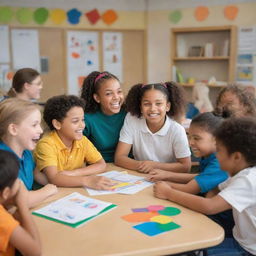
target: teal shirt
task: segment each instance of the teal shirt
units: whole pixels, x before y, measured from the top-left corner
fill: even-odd
[[[102,111],[98,111],[94,113],[85,113],[85,122],[86,126],[83,133],[94,145],[101,154],[106,162],[114,162],[114,156],[116,147],[119,140],[119,134],[122,127],[126,115],[126,111],[122,110],[118,113],[113,115],[105,115]]]

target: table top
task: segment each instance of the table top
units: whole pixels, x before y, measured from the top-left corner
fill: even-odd
[[[171,254],[213,246],[218,244],[224,239],[224,232],[222,228],[214,222],[202,214],[193,211],[166,200],[157,199],[153,195],[152,186],[132,195],[115,194],[94,196],[93,198],[112,203],[118,206],[105,214],[99,216],[77,228],[73,228],[68,226],[33,215],[34,220],[39,230],[42,243],[43,252],[43,256],[62,256],[78,255],[95,256],[101,255],[110,256],[121,256],[136,255],[150,256]],[[181,214],[171,217],[175,222],[181,226],[181,228],[163,233],[155,236],[148,236],[131,227],[139,223],[130,223],[122,219],[121,217],[130,213],[132,208],[142,208],[151,205],[159,205],[175,207],[181,209]],[[87,191],[83,188],[59,188],[59,192],[35,208],[36,209],[40,208],[55,200],[74,192],[78,192],[88,197]],[[108,170],[125,170],[110,164],[108,164]],[[141,176],[141,174],[133,171],[128,171],[129,173]]]

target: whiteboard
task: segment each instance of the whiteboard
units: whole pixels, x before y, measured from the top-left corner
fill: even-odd
[[[40,64],[39,45],[38,32],[37,30],[27,29],[12,29],[11,32],[12,53],[13,63],[13,68],[16,70],[22,68],[28,68],[26,67],[32,68],[40,72]]]
[[[10,57],[9,40],[9,33],[8,26],[4,25],[3,25],[1,26],[0,27],[0,62],[3,63],[9,63],[10,61]]]

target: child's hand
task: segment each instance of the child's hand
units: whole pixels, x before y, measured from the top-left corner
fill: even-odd
[[[162,182],[158,182],[154,185],[153,190],[154,196],[161,199],[168,199],[168,194],[171,190],[171,186],[169,185],[165,182],[161,181]]]
[[[149,172],[149,174],[147,178],[148,180],[154,182],[163,180],[167,180],[169,178],[170,172],[158,169],[153,169],[153,170]]]
[[[44,186],[43,189],[44,191],[45,189],[45,192],[49,195],[47,196],[51,196],[57,193],[58,191],[58,189],[56,185],[52,184],[48,184]]]
[[[20,208],[21,206],[24,207],[22,206],[28,207],[28,191],[22,181],[18,180],[19,184],[19,188],[15,196],[14,200],[17,207]]]
[[[144,173],[148,173],[153,170],[154,166],[154,162],[152,161],[140,161],[138,168],[138,171]]]
[[[86,178],[86,182],[85,186],[93,189],[100,190],[110,190],[114,183],[111,179],[102,176],[98,176],[95,175],[91,176],[87,176]]]

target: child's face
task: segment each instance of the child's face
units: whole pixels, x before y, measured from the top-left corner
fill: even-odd
[[[197,157],[206,157],[215,152],[216,152],[216,144],[214,136],[203,128],[199,126],[191,124],[189,130],[189,140],[190,146],[192,150],[194,155]]]
[[[143,116],[146,120],[148,126],[154,126],[156,125],[160,127],[164,125],[166,114],[170,109],[170,103],[168,102],[167,101],[166,97],[161,91],[153,89],[148,89],[144,94],[141,101],[141,112]]]
[[[40,137],[43,131],[40,125],[41,121],[41,115],[40,110],[36,109],[31,111],[27,117],[23,119],[21,123],[14,125],[15,127],[15,134],[16,142],[21,150],[25,150],[25,149],[29,150],[33,150],[35,148],[36,144]]]
[[[102,84],[101,84],[97,94],[94,94],[94,98],[97,103],[99,103],[102,111],[104,113],[107,115],[112,115],[120,112],[121,107],[124,101],[124,96],[119,82],[115,79],[108,79]]]
[[[60,122],[58,122],[58,126],[54,128],[58,129],[57,130],[59,135],[65,144],[69,144],[73,142],[75,140],[81,140],[83,136],[83,131],[85,127],[84,116],[84,112],[83,108],[79,107],[72,107],[67,113],[65,118]]]
[[[25,87],[26,91],[27,94],[30,99],[38,99],[40,98],[40,94],[43,87],[43,84],[42,80],[40,76],[38,76],[30,83],[26,83]]]

